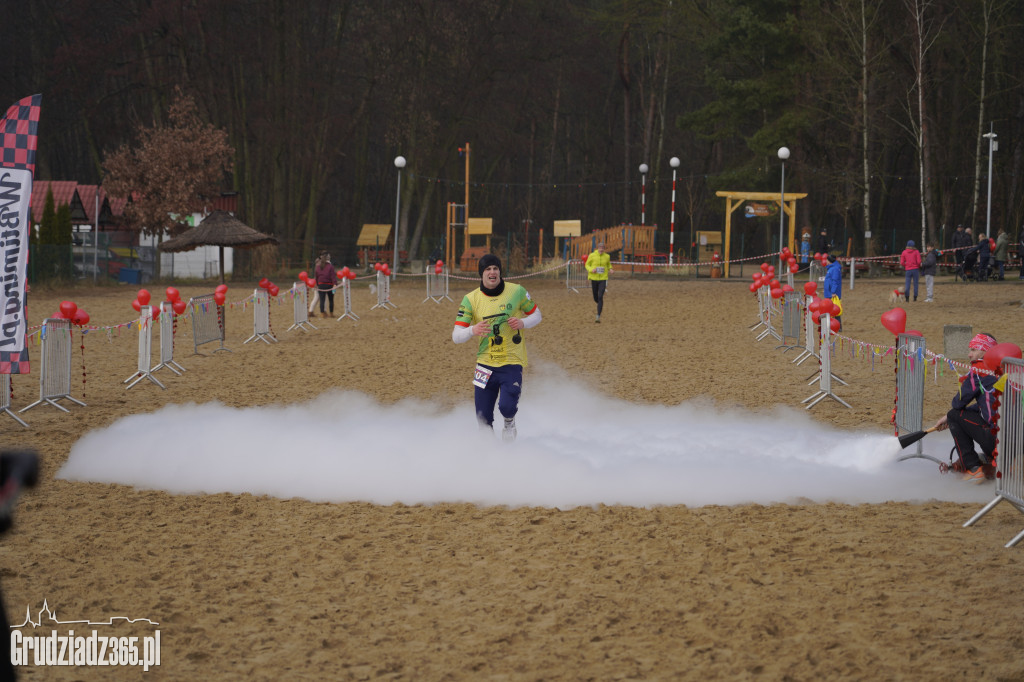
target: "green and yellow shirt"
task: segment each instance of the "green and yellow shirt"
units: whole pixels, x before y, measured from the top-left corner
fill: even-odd
[[[527,365],[527,357],[524,330],[514,330],[509,327],[508,320],[513,317],[531,314],[537,307],[524,287],[517,284],[505,282],[503,292],[496,296],[488,296],[479,288],[465,295],[460,305],[454,325],[464,327],[474,326],[481,321],[488,321],[492,326],[492,333],[480,339],[477,354],[478,363],[493,367],[508,365]],[[514,340],[518,332],[520,340],[517,344]],[[494,343],[500,337],[502,343]]]

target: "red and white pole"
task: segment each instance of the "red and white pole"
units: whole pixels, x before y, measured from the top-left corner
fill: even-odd
[[[674,233],[676,194],[676,170],[680,164],[679,157],[672,157],[670,164],[673,170],[672,175],[671,209],[670,232],[669,265],[673,264],[674,254]]]
[[[646,175],[649,169],[647,164],[642,164],[638,167],[642,177],[641,194],[641,214],[640,225],[645,225],[645,185]]]

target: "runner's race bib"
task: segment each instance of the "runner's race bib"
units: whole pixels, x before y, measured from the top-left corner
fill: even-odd
[[[482,366],[478,364],[475,369],[473,385],[482,388],[486,388],[488,382],[493,370]]]

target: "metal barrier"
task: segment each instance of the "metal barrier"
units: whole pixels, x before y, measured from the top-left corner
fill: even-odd
[[[189,307],[194,339],[194,354],[199,354],[199,346],[208,343],[215,341],[219,342],[219,347],[215,349],[214,353],[221,350],[231,352],[224,344],[225,336],[225,327],[223,306],[217,305],[214,299],[214,294],[207,294],[191,298],[188,303]]]
[[[179,377],[186,369],[173,360],[175,325],[175,315],[172,302],[166,301],[160,303],[160,363],[150,371],[155,372],[162,368],[166,367]]]
[[[137,372],[122,382],[128,384],[126,390],[132,388],[143,379],[148,379],[166,391],[166,388],[159,380],[152,376],[151,361],[152,329],[153,325],[152,314],[152,306],[141,306],[138,323],[139,341]]]
[[[782,338],[774,329],[771,318],[773,314],[778,314],[774,307],[769,287],[763,286],[758,289],[759,305],[763,311],[762,316],[762,323],[767,328],[755,339],[759,341],[768,336],[771,336],[782,343]]]
[[[258,288],[254,290],[252,299],[253,309],[254,330],[253,335],[244,341],[243,345],[258,338],[270,346],[271,340],[275,343],[279,341],[274,337],[270,328],[270,306],[269,302],[270,298],[269,293],[266,289]]]
[[[817,334],[815,334],[815,326],[813,320],[813,312],[808,308],[815,297],[808,295],[804,299],[803,313],[804,343],[803,350],[792,362],[798,366],[811,357],[817,359],[818,355],[817,342]]]
[[[814,282],[823,282],[826,270],[827,269],[817,261],[812,261],[809,265],[808,271],[809,273],[809,281]]]
[[[9,374],[0,374],[0,414],[5,413],[23,426],[27,428],[29,425],[20,418],[10,409],[11,403],[11,396],[12,392],[11,377]]]
[[[397,306],[390,301],[390,278],[378,270],[376,279],[377,299],[377,304],[371,307],[371,311],[379,307],[386,309],[391,308],[397,308]]]
[[[427,296],[422,302],[429,300],[440,303],[443,298],[453,302],[449,294],[449,270],[445,265],[440,274],[435,273],[434,266],[427,266],[426,271],[426,282]]]
[[[1000,409],[998,423],[996,457],[997,474],[995,498],[964,524],[964,528],[971,526],[1004,499],[1019,511],[1024,514],[1024,361],[1008,357],[1003,362],[1005,384],[999,402]],[[1011,548],[1024,538],[1024,529],[1006,544],[1005,548]]]
[[[309,287],[303,283],[294,283],[292,288],[294,323],[285,331],[290,331],[294,329],[299,329],[306,331],[307,327],[311,329],[318,329],[309,320],[309,308],[308,291]]]
[[[567,289],[579,294],[581,289],[585,290],[589,287],[587,273],[584,261],[574,260],[568,260],[566,267],[566,285]]]
[[[354,313],[352,307],[350,280],[347,278],[341,282],[342,294],[342,300],[344,312],[337,320],[337,322],[347,317],[351,318],[353,320],[358,320],[359,316]]]
[[[920,431],[923,425],[923,410],[926,361],[925,355],[926,345],[925,338],[914,335],[900,334],[897,336],[896,353],[896,409],[893,421],[897,436]],[[941,465],[945,462],[923,453],[923,440],[916,443],[916,451],[899,457],[898,461],[916,458],[928,459]]]
[[[64,319],[49,319],[44,320],[40,333],[41,350],[40,375],[40,399],[20,410],[21,414],[38,405],[47,404],[69,413],[66,408],[56,402],[61,399],[66,399],[84,407],[85,403],[70,396],[72,340],[71,321]]]
[[[805,409],[810,409],[827,397],[831,398],[848,408],[852,407],[832,392],[832,379],[835,378],[831,371],[830,337],[831,333],[830,325],[831,317],[828,313],[820,316],[820,349],[819,358],[821,363],[819,380],[819,390],[801,402],[809,403]]]
[[[755,331],[761,327],[767,327],[766,319],[768,314],[768,303],[766,302],[769,298],[765,291],[766,287],[758,287],[755,293],[758,303],[758,322],[750,326],[748,330]]]
[[[802,294],[796,291],[785,292],[783,299],[782,334],[782,344],[776,348],[785,348],[784,352],[794,348],[804,348],[798,343],[801,332],[802,304]],[[793,339],[794,343],[787,343],[786,339]]]

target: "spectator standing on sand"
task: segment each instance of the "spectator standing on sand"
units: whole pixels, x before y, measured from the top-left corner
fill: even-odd
[[[921,271],[925,278],[926,297],[925,302],[933,302],[934,278],[937,271],[937,263],[942,254],[940,251],[936,250],[933,244],[929,243],[926,248],[926,252],[922,260]]]
[[[900,257],[900,264],[905,270],[905,285],[904,290],[906,302],[910,302],[911,286],[911,282],[913,282],[913,291],[914,301],[916,301],[918,296],[919,281],[921,262],[921,257],[920,253],[917,249],[914,241],[910,239]]]
[[[1009,247],[1009,239],[1004,230],[1000,229],[997,235],[993,257],[995,264],[995,268],[994,279],[1004,280],[1004,269]]]
[[[829,242],[826,230],[822,229],[820,232],[817,244],[817,253],[827,254],[829,251]]]
[[[973,245],[969,232],[966,233],[962,224],[957,226],[956,231],[953,233],[951,247],[955,249],[954,254],[955,262],[959,265],[963,263],[966,250]]]
[[[829,263],[824,277],[823,290],[823,298],[832,300],[841,306],[842,288],[842,265],[837,259],[835,255],[829,254],[828,259]],[[839,332],[842,328],[841,313],[834,318],[839,322]]]
[[[978,238],[979,256],[979,262],[977,276],[977,281],[986,281],[988,278],[988,271],[991,254],[991,243],[988,235],[982,234]]]

